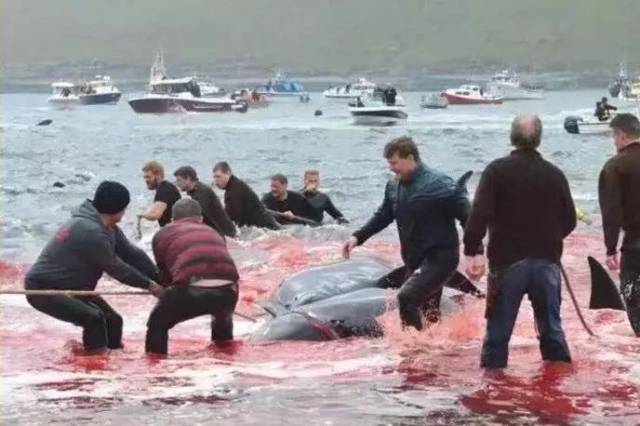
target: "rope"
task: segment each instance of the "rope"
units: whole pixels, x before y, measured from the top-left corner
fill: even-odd
[[[586,322],[579,307],[575,296],[573,291],[567,274],[561,263],[560,265],[560,269],[567,288],[569,294],[574,306],[579,319],[586,332],[591,336],[595,336],[595,335]]]

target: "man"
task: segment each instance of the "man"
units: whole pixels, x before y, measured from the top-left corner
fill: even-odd
[[[419,330],[423,328],[421,312],[426,313],[430,322],[437,321],[443,284],[455,272],[459,259],[459,242],[455,222],[456,218],[464,227],[469,209],[469,203],[463,190],[459,189],[451,178],[424,165],[421,161],[417,146],[410,137],[404,136],[392,140],[384,147],[384,156],[388,162],[390,169],[396,176],[387,183],[383,202],[370,220],[343,245],[343,257],[348,258],[352,250],[396,220],[404,265],[381,279],[379,285],[383,287],[401,287],[397,294],[401,319],[404,326],[412,326]]]
[[[119,183],[105,180],[98,187],[92,200],[87,200],[72,214],[72,218],[63,225],[45,247],[37,260],[25,276],[25,288],[29,290],[95,290],[98,281],[104,272],[126,285],[147,289],[157,297],[163,289],[151,279],[157,276],[157,268],[142,250],[130,244],[118,226],[130,201],[129,191]],[[27,296],[27,301],[36,309],[56,319],[83,327],[83,344],[87,353],[100,353],[110,349],[122,348],[122,317],[100,296]]]
[[[640,337],[640,124],[637,117],[631,114],[617,114],[611,121],[610,126],[613,130],[613,136],[617,154],[604,165],[599,178],[599,198],[607,257],[606,264],[611,271],[620,270],[621,293],[625,301],[628,317],[635,335]],[[622,255],[619,264],[617,252],[620,230],[625,231],[621,247]]]
[[[142,168],[144,180],[149,190],[155,190],[154,203],[145,211],[138,214],[138,218],[143,218],[150,221],[157,221],[161,228],[171,221],[171,211],[173,204],[181,198],[179,191],[173,184],[164,179],[164,168],[159,162],[151,161],[144,165],[143,170]]]
[[[178,323],[203,315],[212,315],[211,338],[215,343],[233,339],[233,324],[232,317],[238,298],[238,273],[235,265],[226,248],[225,241],[217,231],[203,224],[202,210],[200,204],[192,199],[182,199],[173,206],[173,222],[157,232],[152,241],[153,252],[160,271],[160,283],[168,288],[153,309],[148,320],[145,348],[147,353],[166,354],[168,343],[168,331]]]
[[[610,110],[617,110],[617,107],[608,104],[608,99],[605,97],[603,97],[600,102],[596,102],[596,108],[594,114],[600,121],[608,121],[611,117]]]
[[[508,345],[523,296],[527,293],[531,302],[539,335],[541,353],[544,360],[572,362],[560,320],[561,286],[560,262],[564,239],[576,227],[576,212],[567,180],[561,170],[542,158],[537,149],[541,141],[542,123],[536,115],[517,116],[513,121],[510,140],[515,149],[511,154],[490,163],[482,174],[464,234],[464,252],[467,257],[467,273],[472,280],[481,278],[485,272],[482,243],[485,232],[489,229],[488,255],[490,272],[488,281],[486,317],[487,323],[481,358],[481,366],[487,368],[505,368],[508,360]]]
[[[256,194],[245,182],[237,178],[233,173],[227,162],[218,162],[213,169],[213,176],[214,184],[220,189],[225,191],[224,199],[225,203],[225,210],[230,219],[238,226],[253,226],[276,230],[280,229],[280,225],[275,220],[272,215],[268,213]]]
[[[304,223],[316,226],[320,224],[315,219],[317,215],[314,209],[304,196],[296,192],[288,190],[288,179],[283,174],[276,174],[271,177],[271,192],[263,196],[262,202],[265,206],[280,224]]]
[[[184,166],[177,169],[174,173],[176,180],[176,186],[182,191],[187,193],[190,197],[198,202],[202,208],[204,221],[205,224],[215,229],[220,233],[229,237],[236,237],[236,228],[227,215],[219,199],[211,187],[204,184],[199,181],[195,170],[190,166]]]
[[[325,211],[336,220],[340,224],[349,223],[342,214],[333,204],[329,196],[319,191],[318,189],[320,182],[319,172],[316,170],[306,170],[304,176],[304,188],[301,192],[314,209],[316,213],[314,220],[322,224],[324,213]]]

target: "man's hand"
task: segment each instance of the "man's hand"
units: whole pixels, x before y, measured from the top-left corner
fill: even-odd
[[[152,281],[148,288],[148,291],[157,298],[159,298],[164,294],[165,288],[155,282]]]
[[[466,266],[465,271],[471,280],[477,281],[485,275],[486,269],[485,263],[486,265],[485,259],[483,255],[478,255],[474,256],[466,256],[465,262]]]
[[[351,251],[358,245],[358,241],[356,237],[352,236],[343,244],[342,251],[343,258],[348,259],[350,258]]]
[[[287,212],[283,212],[282,215],[283,216],[286,218],[291,219],[295,218],[295,215],[290,211],[285,211]]]
[[[618,254],[614,254],[614,255],[607,256],[606,261],[606,265],[610,271],[614,272],[618,270],[619,268]]]

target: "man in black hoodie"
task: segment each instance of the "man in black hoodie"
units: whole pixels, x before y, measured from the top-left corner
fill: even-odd
[[[220,189],[225,190],[224,200],[225,204],[224,208],[230,219],[240,227],[245,226],[253,226],[276,230],[281,228],[272,215],[268,213],[256,194],[245,182],[237,178],[233,173],[228,163],[223,161],[216,164],[213,168],[213,176],[214,184]]]
[[[105,180],[98,186],[93,199],[83,202],[45,247],[36,262],[30,269],[25,278],[25,288],[29,290],[95,290],[98,281],[105,272],[117,280],[129,286],[147,289],[156,296],[162,293],[162,288],[154,281],[158,274],[157,268],[144,252],[130,243],[117,225],[121,220],[130,199],[128,190],[120,183]],[[27,301],[36,309],[59,320],[72,323],[83,328],[83,342],[85,350],[90,353],[101,352],[108,348],[113,349],[122,348],[122,317],[100,296],[86,296],[76,297],[60,295],[44,296],[27,296]]]

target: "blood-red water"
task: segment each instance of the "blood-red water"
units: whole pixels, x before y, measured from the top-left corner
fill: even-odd
[[[80,329],[53,320],[32,309],[21,296],[3,296],[0,300],[2,323],[0,328],[2,385],[2,417],[8,424],[62,422],[70,424],[104,422],[124,424],[228,423],[241,424],[419,424],[428,423],[451,424],[505,423],[518,424],[640,424],[640,341],[633,336],[623,312],[588,311],[589,277],[586,256],[602,254],[600,237],[579,232],[568,239],[563,261],[585,317],[597,336],[587,336],[565,291],[562,312],[564,325],[574,360],[572,365],[541,362],[530,307],[524,301],[511,344],[509,368],[497,372],[479,369],[479,355],[484,325],[482,301],[464,299],[464,308],[423,333],[402,331],[395,311],[382,318],[386,333],[382,339],[353,338],[339,341],[254,343],[246,339],[254,324],[237,320],[237,340],[225,346],[208,345],[208,322],[203,318],[181,324],[172,331],[168,359],[145,357],[143,349],[146,316],[153,305],[153,298],[121,297],[108,299],[125,319],[124,350],[97,356],[85,356],[80,345]],[[247,242],[231,242],[232,251],[252,250],[261,253],[264,262],[242,266],[241,301],[237,311],[254,316],[260,313],[253,302],[267,297],[284,277],[309,266],[339,260],[339,241],[316,243],[277,234]],[[20,288],[25,267],[4,261],[0,263],[1,288]],[[360,251],[398,261],[397,244],[373,241]],[[119,288],[116,283],[105,281],[100,288]]]

